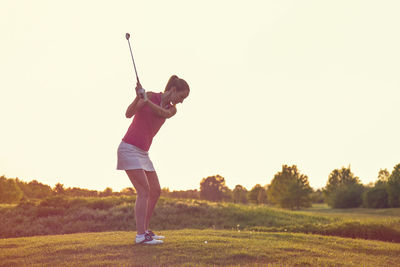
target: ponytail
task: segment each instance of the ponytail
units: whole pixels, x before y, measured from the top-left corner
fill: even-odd
[[[176,87],[176,90],[179,91],[183,91],[187,90],[190,91],[190,89],[186,81],[182,79],[175,75],[172,75],[169,79],[165,88],[165,92],[169,91],[172,87]]]

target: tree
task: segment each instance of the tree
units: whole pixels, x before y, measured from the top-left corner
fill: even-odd
[[[23,193],[21,189],[18,186],[14,179],[8,179],[4,176],[0,176],[0,203],[14,203],[20,201],[23,197]]]
[[[248,202],[247,193],[247,189],[241,185],[236,185],[233,191],[233,202],[236,203],[243,203],[247,204]]]
[[[381,183],[378,181],[373,188],[368,188],[364,193],[363,197],[363,201],[364,207],[369,208],[386,208],[390,205],[388,205],[388,201],[387,184]]]
[[[331,207],[336,208],[355,208],[360,206],[363,202],[362,195],[363,197],[363,185],[361,184],[351,184],[349,185],[340,187],[331,195],[330,202],[328,203]]]
[[[136,193],[135,189],[132,187],[128,187],[123,189],[122,188],[121,193],[122,195],[131,196],[135,195]],[[164,189],[165,188],[161,189],[164,190]],[[169,193],[169,188],[168,191]]]
[[[311,193],[311,197],[312,203],[322,203],[324,202],[324,198],[323,193],[321,189],[318,189],[316,190]]]
[[[59,183],[57,183],[54,188],[53,191],[57,194],[65,194],[65,189],[63,184]]]
[[[164,191],[164,196],[181,199],[198,199],[200,198],[200,194],[198,190],[197,189],[194,189],[190,190],[181,190],[177,191],[175,190],[171,192],[167,191]]]
[[[362,202],[363,187],[358,177],[357,177],[351,172],[350,165],[348,168],[336,169],[330,173],[326,187],[323,189],[325,200],[328,204],[330,206],[334,208],[351,208],[360,206]]]
[[[376,182],[371,186],[366,188],[363,195],[363,206],[367,208],[385,208],[389,207],[388,194],[388,180],[390,176],[389,170],[385,169],[383,170],[381,169],[378,174],[378,178]]]
[[[222,201],[229,202],[233,202],[233,191],[228,188],[226,185],[223,190],[222,197]]]
[[[224,199],[224,193],[225,193],[229,190],[225,184],[225,178],[219,175],[215,175],[217,176],[210,176],[206,178],[203,178],[200,184],[200,198],[203,199],[213,201],[220,201]]]
[[[261,184],[256,184],[250,191],[248,195],[250,203],[259,204],[267,203],[267,196],[265,188],[260,185]]]
[[[92,190],[84,189],[76,187],[70,188],[70,187],[66,189],[65,188],[64,194],[68,196],[77,197],[95,197],[99,196],[99,194],[96,190]]]
[[[390,172],[386,169],[381,169],[378,173],[378,179],[377,183],[387,183],[390,176]]]
[[[100,197],[108,197],[113,195],[113,191],[112,188],[108,187],[102,192],[99,193]]]
[[[388,194],[388,203],[390,207],[400,207],[400,164],[397,164],[394,168],[388,180],[387,190]]]
[[[268,198],[270,202],[279,206],[283,208],[296,209],[303,207],[311,207],[311,197],[312,189],[309,184],[307,176],[299,173],[296,165],[291,166],[283,165],[282,167],[282,171],[276,174],[268,187],[267,192]]]
[[[266,190],[263,186],[262,189],[258,191],[257,200],[258,204],[267,204],[267,195]]]
[[[27,183],[22,181],[17,178],[16,181],[17,184],[22,191],[25,197],[31,199],[43,199],[48,197],[52,195],[52,190],[50,186],[41,183],[36,180],[32,180],[31,182]]]

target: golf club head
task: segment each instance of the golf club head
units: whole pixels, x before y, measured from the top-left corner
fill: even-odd
[[[126,39],[129,40],[130,36],[130,34],[128,33],[126,33]]]

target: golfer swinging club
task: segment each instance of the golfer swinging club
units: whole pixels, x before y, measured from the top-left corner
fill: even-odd
[[[149,228],[149,224],[155,205],[161,194],[161,190],[157,174],[148,153],[150,147],[153,139],[167,118],[170,118],[177,113],[176,104],[181,103],[189,95],[190,89],[186,81],[173,74],[168,81],[164,92],[157,93],[144,91],[139,81],[137,82],[136,91],[136,97],[126,110],[126,118],[135,117],[118,148],[118,157],[117,170],[125,170],[137,193],[137,197],[135,207],[135,216],[137,229],[137,233],[135,241],[136,244],[161,244],[164,237],[154,234]]]

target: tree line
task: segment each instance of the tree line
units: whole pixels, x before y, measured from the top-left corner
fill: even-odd
[[[58,183],[52,188],[48,185],[46,185],[35,180],[28,182],[24,182],[17,178],[13,179],[7,178],[4,175],[0,177],[0,203],[17,203],[21,201],[40,199],[44,199],[55,195],[71,197],[105,197],[109,196],[132,195],[136,194],[134,188],[125,188],[119,192],[115,192],[109,187],[103,191],[89,190],[76,187],[70,188],[72,187],[65,188],[63,184]]]
[[[228,202],[248,204],[267,204],[289,209],[295,209],[310,207],[312,203],[326,203],[333,208],[353,208],[357,207],[376,208],[400,207],[400,164],[397,164],[391,173],[386,169],[379,171],[377,180],[374,184],[363,185],[358,177],[351,171],[350,166],[334,170],[329,174],[326,186],[322,189],[314,190],[309,184],[307,175],[300,173],[296,165],[283,165],[281,170],[275,174],[270,184],[263,186],[258,184],[248,191],[244,186],[238,185],[232,190],[226,186],[225,178],[219,175],[210,176],[202,179],[200,183],[200,189],[189,190],[171,191],[167,188],[162,188],[162,196],[176,198],[199,199],[218,202]],[[100,191],[77,188],[66,188],[59,183],[52,188],[34,180],[28,183],[17,179],[8,179],[4,176],[0,176],[0,203],[13,203],[29,199],[42,199],[54,195],[61,195],[71,197],[99,197],[128,195],[136,195],[135,189],[131,187],[125,188],[119,192],[115,192],[110,188]]]
[[[391,208],[400,207],[400,164],[396,165],[391,173],[386,169],[379,171],[376,182],[367,185],[363,185],[358,177],[353,174],[350,167],[333,170],[329,175],[326,186],[322,189],[314,190],[310,187],[307,176],[299,172],[296,165],[291,166],[283,165],[281,171],[275,174],[270,184],[265,186],[262,186],[258,184],[249,191],[241,185],[236,185],[234,189],[230,190],[225,184],[225,179],[218,175],[205,178],[200,182],[200,198],[212,201],[231,201],[237,203],[241,203],[270,204],[284,208],[291,209],[297,209],[306,207],[310,207],[312,203],[319,203],[326,202],[331,208],[355,208],[359,207],[372,208]]]

